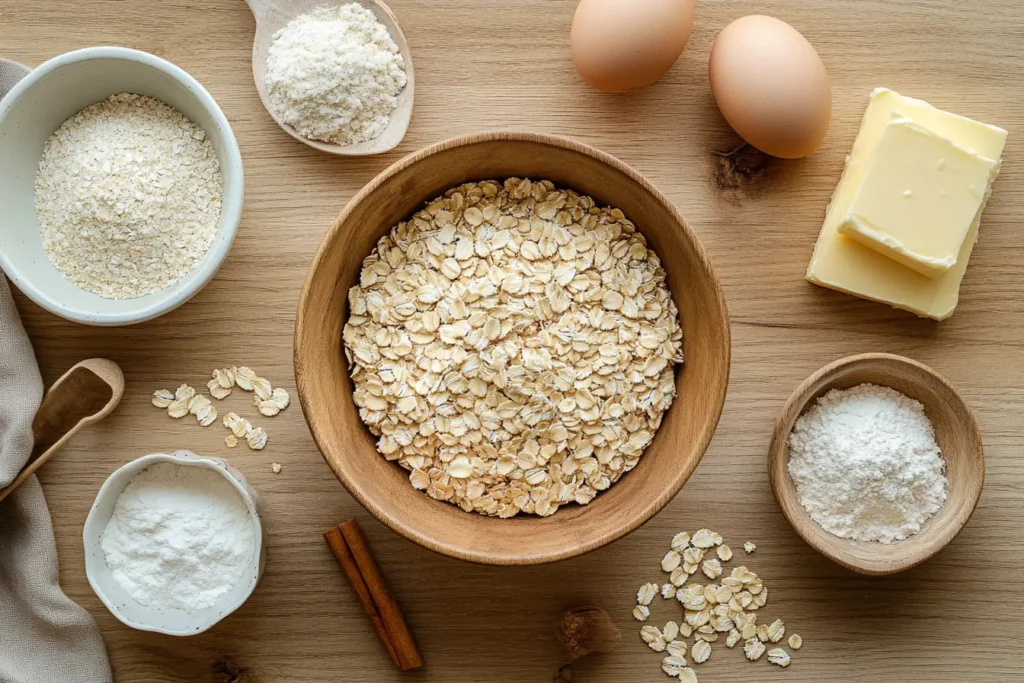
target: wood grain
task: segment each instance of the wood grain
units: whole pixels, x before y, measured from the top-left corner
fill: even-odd
[[[1021,0],[704,0],[698,3],[694,33],[677,66],[651,88],[623,96],[601,94],[581,84],[568,56],[572,0],[394,0],[391,4],[408,37],[417,68],[416,107],[407,137],[395,151],[378,157],[334,159],[290,139],[265,113],[251,78],[252,16],[242,0],[91,0],[0,0],[4,56],[35,65],[54,54],[89,45],[122,44],[164,56],[197,77],[218,101],[234,127],[246,166],[246,205],[238,238],[219,276],[191,302],[159,320],[124,329],[87,328],[62,321],[17,297],[48,384],[80,359],[101,355],[120,363],[128,383],[123,405],[102,423],[83,432],[41,472],[57,535],[63,586],[99,621],[119,682],[209,682],[216,671],[247,669],[256,682],[399,681],[546,683],[563,656],[550,624],[565,607],[595,603],[609,610],[626,636],[615,653],[573,663],[576,682],[664,681],[658,658],[641,643],[629,613],[639,584],[662,576],[657,564],[675,531],[711,525],[736,548],[751,539],[759,549],[741,560],[764,577],[772,592],[766,616],[779,616],[806,641],[793,666],[783,672],[720,648],[700,670],[703,682],[1015,681],[1023,675],[1020,653],[1024,508],[1024,276],[1024,220],[1017,205],[1024,190],[1024,11]],[[569,135],[615,155],[645,175],[678,206],[707,248],[729,303],[734,344],[730,391],[715,440],[683,491],[647,525],[609,547],[557,564],[528,568],[476,566],[428,552],[380,525],[342,488],[311,440],[297,404],[266,423],[272,441],[262,453],[223,448],[223,430],[173,422],[147,402],[154,389],[204,381],[215,366],[244,362],[292,390],[292,334],[298,295],[312,255],[344,204],[375,175],[401,156],[446,138],[497,128],[515,128]],[[986,453],[986,487],[972,520],[950,546],[922,566],[891,577],[861,578],[815,553],[791,529],[772,498],[764,467],[773,425],[787,397],[809,374],[831,360],[864,351],[889,351],[927,363],[955,384],[978,417]],[[802,278],[828,203],[873,87],[884,85],[1011,131],[955,316],[938,324],[807,284]],[[184,640],[131,631],[106,613],[84,578],[81,531],[94,495],[111,470],[144,453],[180,448],[226,457],[261,491],[270,561],[248,604],[208,632]],[[803,161],[755,163],[749,173],[728,173],[717,154],[739,143],[716,110],[707,84],[707,58],[714,35],[732,19],[754,11],[775,15],[793,24],[814,44],[830,72],[834,106],[832,126],[822,148]],[[402,677],[393,669],[320,534],[323,529],[358,516],[429,666]],[[246,395],[232,395],[225,406],[252,416]],[[655,602],[655,620],[678,619],[678,609]]]
[[[797,532],[810,545],[843,566],[866,575],[893,574],[921,564],[951,542],[967,522],[976,508],[984,483],[984,460],[982,440],[975,417],[955,388],[931,368],[905,357],[882,353],[866,353],[837,360],[816,371],[797,388],[783,407],[774,430],[769,450],[768,474],[773,493],[781,511]],[[834,389],[848,389],[866,383],[892,388],[921,403],[935,430],[935,439],[941,451],[949,484],[947,499],[938,512],[923,525],[919,533],[902,541],[890,544],[844,540],[823,530],[800,505],[795,485],[788,472],[789,452],[788,438],[799,416],[813,407],[817,399]]]
[[[296,379],[302,404],[315,441],[348,490],[385,524],[409,538],[449,556],[489,564],[532,564],[565,559],[607,544],[643,524],[673,498],[700,462],[718,423],[728,383],[730,347],[729,322],[721,288],[708,263],[706,253],[683,218],[661,194],[631,168],[593,148],[565,138],[533,133],[504,132],[471,135],[446,141],[403,159],[370,182],[345,208],[315,256],[300,298],[295,341]],[[684,363],[675,380],[678,395],[639,465],[587,506],[568,505],[550,517],[522,516],[509,520],[464,513],[460,508],[434,500],[411,488],[407,472],[376,453],[376,440],[366,428],[353,401],[349,367],[342,354],[342,323],[349,318],[347,291],[358,284],[364,258],[394,225],[448,189],[475,180],[511,177],[543,178],[622,210],[637,226],[662,261],[684,332]]]

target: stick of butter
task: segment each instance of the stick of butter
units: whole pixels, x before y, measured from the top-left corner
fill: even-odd
[[[975,213],[953,264],[945,274],[930,278],[840,233],[839,228],[847,218],[865,178],[874,152],[893,117],[909,119],[917,126],[985,159],[998,161],[1001,157],[1007,134],[1005,130],[940,110],[920,100],[904,97],[889,89],[879,88],[873,92],[856,140],[828,209],[806,276],[810,282],[903,309],[924,317],[942,320],[953,314],[959,298],[959,290],[977,235],[981,211]]]
[[[920,126],[911,118],[894,111],[869,159],[864,176],[847,215],[838,228],[839,232],[927,277],[936,277],[949,271],[956,263],[964,241],[975,218],[980,212],[999,169],[999,162],[958,146],[954,141]]]

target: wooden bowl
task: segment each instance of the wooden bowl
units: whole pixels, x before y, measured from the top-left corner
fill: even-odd
[[[984,458],[980,431],[971,410],[951,384],[931,368],[904,357],[879,352],[846,357],[827,365],[806,379],[791,395],[778,419],[770,447],[768,466],[772,491],[781,510],[798,534],[812,547],[833,561],[856,572],[869,575],[884,575],[906,570],[923,562],[939,551],[955,537],[970,517],[978,502],[984,482]],[[918,534],[890,544],[855,541],[834,536],[820,527],[799,503],[795,486],[788,472],[789,449],[788,437],[797,419],[816,399],[832,389],[846,389],[864,382],[892,388],[921,403],[935,430],[936,440],[945,461],[949,488],[946,501],[936,514],[925,523]]]
[[[506,565],[542,563],[575,556],[613,541],[643,524],[675,496],[701,459],[717,426],[728,383],[730,348],[728,313],[719,283],[699,241],[674,206],[643,177],[615,158],[582,144],[563,138],[531,133],[488,133],[448,140],[403,159],[375,178],[349,202],[324,240],[311,265],[300,299],[295,336],[295,369],[299,396],[311,433],[331,468],[356,499],[387,526],[421,545],[450,556],[480,563]],[[348,316],[347,290],[357,282],[362,260],[390,228],[448,189],[472,180],[517,178],[547,179],[624,211],[661,257],[682,321],[686,361],[677,374],[678,396],[638,466],[587,506],[567,505],[550,517],[521,516],[505,520],[467,512],[411,488],[406,471],[375,452],[375,439],[359,418],[342,349],[342,327]]]

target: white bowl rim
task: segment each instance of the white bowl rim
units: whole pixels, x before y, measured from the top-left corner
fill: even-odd
[[[204,632],[235,611],[248,600],[259,580],[251,582],[248,590],[238,600],[226,604],[217,618],[187,630],[178,630],[134,621],[117,609],[90,572],[87,559],[89,551],[102,537],[103,529],[95,533],[90,533],[99,522],[95,517],[99,502],[106,497],[119,497],[127,485],[115,490],[114,479],[123,472],[140,472],[156,463],[169,462],[186,466],[194,466],[217,471],[232,485],[244,501],[254,523],[254,553],[251,566],[258,568],[264,554],[261,516],[251,493],[226,469],[231,464],[222,458],[202,456],[186,450],[179,450],[166,453],[153,453],[138,458],[123,465],[109,475],[99,490],[83,526],[83,543],[86,556],[86,574],[89,584],[111,614],[127,626],[138,630],[154,632],[177,636],[189,636]],[[245,478],[237,469],[232,468],[240,477]]]
[[[0,267],[22,292],[38,305],[60,317],[79,323],[100,326],[116,326],[136,324],[162,316],[188,301],[212,280],[231,248],[240,223],[244,191],[244,174],[240,150],[232,128],[216,101],[196,79],[179,67],[164,59],[143,51],[119,46],[96,46],[71,51],[55,56],[33,69],[0,99],[0,126],[17,100],[44,77],[70,64],[99,59],[116,59],[137,62],[166,73],[187,88],[209,113],[223,138],[228,165],[237,169],[238,183],[224,183],[223,213],[218,226],[218,232],[224,231],[228,239],[214,243],[196,270],[198,277],[186,286],[171,285],[172,293],[161,301],[133,311],[117,313],[72,309],[61,304],[35,285],[31,278],[22,277],[20,269],[0,250]]]

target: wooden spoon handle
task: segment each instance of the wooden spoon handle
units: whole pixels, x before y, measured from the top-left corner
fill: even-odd
[[[77,364],[66,373],[46,392],[32,425],[35,445],[28,462],[11,484],[0,490],[0,502],[55,454],[75,434],[84,427],[98,421],[110,413],[121,400],[124,390],[124,380],[120,368],[111,361],[103,359],[88,359]]]

